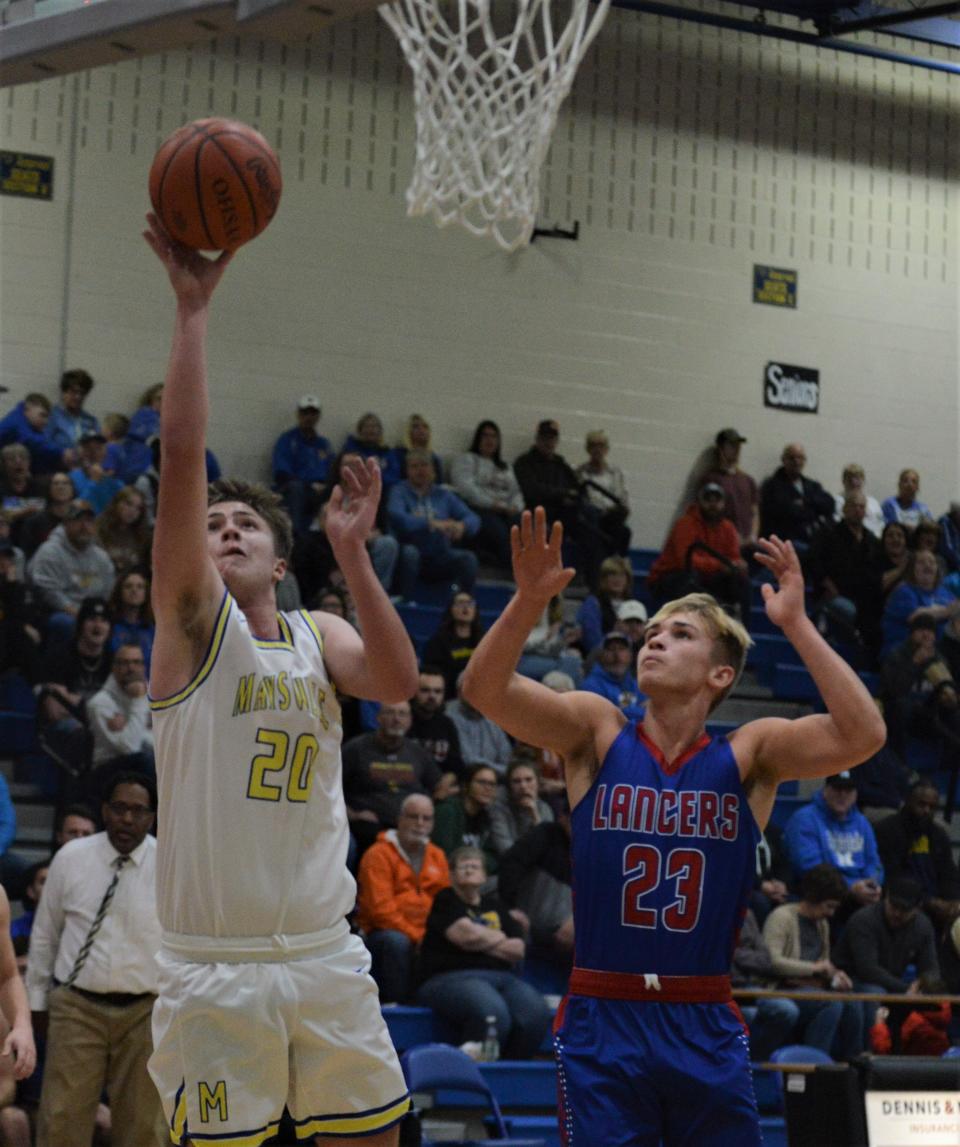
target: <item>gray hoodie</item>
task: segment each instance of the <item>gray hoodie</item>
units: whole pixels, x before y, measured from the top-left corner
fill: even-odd
[[[29,579],[37,591],[42,606],[53,611],[61,611],[68,608],[78,608],[85,597],[109,597],[116,576],[114,566],[106,551],[93,541],[83,550],[75,548],[69,541],[62,525],[56,527],[48,539],[37,550],[28,566]]]

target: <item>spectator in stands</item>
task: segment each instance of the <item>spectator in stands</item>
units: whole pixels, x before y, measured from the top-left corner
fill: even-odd
[[[74,637],[65,654],[48,648],[41,675],[39,740],[44,749],[69,775],[78,776],[90,766],[91,745],[86,720],[86,703],[103,685],[109,673],[111,654],[109,649],[110,625],[107,602],[100,598],[88,598],[80,605]]]
[[[497,855],[502,857],[526,832],[540,824],[555,821],[553,809],[539,795],[540,779],[536,765],[526,758],[517,757],[507,766],[505,791],[498,796],[490,811],[492,828],[491,844]]]
[[[48,638],[62,646],[72,633],[83,601],[88,597],[106,598],[112,590],[116,574],[109,556],[95,541],[95,514],[90,504],[78,499],[71,503],[63,522],[37,550],[28,568],[29,577],[37,593],[38,603],[47,613]]]
[[[544,506],[549,522],[560,521],[564,529],[564,561],[582,574],[590,587],[595,585],[599,564],[610,551],[609,539],[599,529],[599,511],[583,498],[579,480],[574,470],[557,451],[560,430],[556,420],[544,419],[538,423],[533,446],[515,460],[514,469],[527,508],[532,510],[539,505]]]
[[[948,512],[939,519],[939,524],[941,529],[940,542],[940,553],[946,564],[948,571],[953,573],[960,572],[960,499],[951,501]]]
[[[939,934],[948,929],[960,915],[960,871],[954,859],[949,834],[933,819],[939,803],[939,791],[931,780],[922,778],[912,784],[904,807],[877,826],[876,835],[879,854],[884,865],[888,887],[902,876],[908,876],[918,881],[923,895],[922,908],[934,923]]]
[[[910,622],[922,612],[936,622],[938,638],[942,636],[946,622],[960,614],[960,599],[940,583],[940,574],[936,556],[928,551],[913,552],[909,560],[905,580],[888,596],[882,619],[883,644],[880,655],[885,656],[896,646],[908,639]]]
[[[151,1049],[150,1019],[157,992],[157,955],[162,940],[155,899],[156,842],[150,834],[156,811],[155,791],[144,777],[120,774],[108,794],[102,810],[107,831],[67,844],[54,858],[33,927],[27,975],[29,1006],[49,1024],[37,1142],[53,1147],[90,1142],[98,1099],[105,1086],[110,1097],[113,1147],[139,1147],[168,1140],[158,1096],[146,1069]]]
[[[759,522],[758,491],[755,479],[740,468],[741,447],[748,440],[733,428],[724,428],[716,434],[713,458],[706,471],[700,473],[699,480],[694,484],[693,493],[705,483],[715,483],[721,486],[725,496],[724,513],[734,524],[737,530],[741,547],[751,552],[757,540]]]
[[[457,677],[457,698],[446,706],[446,714],[453,721],[458,733],[462,760],[468,766],[483,764],[489,766],[501,777],[505,774],[513,749],[510,739],[500,727],[471,706],[462,695],[463,672]]]
[[[929,552],[935,555],[941,580],[945,578],[947,573],[946,563],[939,553],[940,547],[941,527],[936,521],[924,519],[919,522],[912,535],[912,545],[916,552]]]
[[[69,475],[63,472],[56,472],[50,478],[44,508],[25,517],[21,523],[18,540],[27,558],[31,557],[39,547],[64,520],[75,497],[75,491]]]
[[[846,893],[846,880],[829,864],[818,864],[807,870],[800,883],[800,901],[780,905],[768,916],[763,929],[763,938],[770,952],[778,988],[795,989],[850,991],[852,985],[849,976],[831,960],[829,920],[837,911]],[[850,1058],[863,1050],[865,1043],[862,1011],[858,1003],[826,1000],[795,1001],[798,1011],[793,1040],[819,1049],[838,1058]]]
[[[467,769],[461,791],[438,803],[435,812],[435,822],[432,839],[445,853],[450,861],[457,849],[467,844],[481,850],[485,860],[485,868],[493,887],[498,864],[497,855],[493,847],[491,809],[496,799],[498,783],[496,771],[486,765],[477,765]]]
[[[751,900],[751,908],[758,924],[762,926],[771,910],[790,899],[789,886],[792,876],[790,859],[785,847],[782,830],[771,821],[762,832],[756,848],[756,875]]]
[[[865,492],[865,470],[859,463],[849,463],[842,472],[842,493],[835,495],[834,521],[843,521],[845,501],[853,494],[862,494],[866,501],[863,525],[873,536],[879,539],[882,535],[886,522],[879,501]]]
[[[428,452],[410,449],[406,461],[407,478],[395,484],[389,492],[387,503],[389,522],[400,543],[415,546],[421,555],[419,578],[427,582],[449,581],[459,588],[470,590],[476,580],[478,564],[477,555],[461,545],[478,532],[480,522],[476,514],[449,488],[437,485],[433,463]]]
[[[159,489],[160,453],[160,440],[158,435],[151,437],[147,444],[151,453],[151,465],[135,480],[134,487],[143,494],[148,522],[152,529],[156,516],[156,502]]]
[[[886,523],[881,538],[882,557],[881,562],[881,587],[885,600],[903,582],[907,574],[910,556],[907,531],[905,527],[898,522]]]
[[[638,654],[639,650],[643,643],[648,617],[647,610],[643,603],[635,599],[629,599],[616,606],[616,629],[622,632],[629,638],[634,655]]]
[[[875,755],[857,767],[858,805],[876,829],[879,823],[901,807],[907,795],[910,782],[910,771],[889,741]]]
[[[306,395],[301,398],[296,411],[296,426],[282,434],[275,443],[272,456],[273,481],[291,517],[295,533],[300,534],[308,529],[318,507],[329,473],[334,454],[330,441],[316,431],[322,413],[319,400],[314,395]]]
[[[923,894],[920,884],[910,877],[902,876],[888,882],[881,902],[862,907],[850,917],[836,948],[835,962],[851,976],[856,991],[919,994],[918,976],[924,973],[939,976],[939,967],[934,930],[930,921],[920,910]],[[904,976],[909,967],[913,972],[909,984]]]
[[[111,651],[115,653],[121,644],[134,644],[139,646],[144,656],[146,673],[148,678],[155,634],[155,624],[150,599],[150,581],[148,575],[134,568],[124,575],[118,577],[108,603],[112,626],[110,645]]]
[[[521,911],[529,922],[529,950],[567,971],[571,965],[574,947],[573,901],[569,809],[564,809],[555,819],[542,819],[524,832],[500,858],[498,890],[502,903],[508,908]]]
[[[455,457],[451,465],[451,485],[460,497],[480,518],[480,528],[472,540],[478,552],[492,556],[500,567],[510,570],[511,564],[510,527],[519,522],[519,516],[524,507],[523,496],[512,467],[501,458],[501,437],[498,424],[485,419],[477,425],[469,451]]]
[[[613,552],[622,555],[628,554],[632,531],[626,523],[630,513],[629,495],[622,469],[608,462],[610,444],[606,431],[594,430],[587,433],[585,443],[588,460],[577,467],[576,472],[586,499],[599,513],[599,528],[608,537]]]
[[[162,382],[150,385],[140,398],[138,407],[131,418],[129,430],[130,435],[145,443],[155,435],[159,433],[164,385]]]
[[[377,714],[376,732],[363,734],[347,742],[343,748],[343,788],[351,829],[362,851],[371,844],[382,829],[396,827],[401,801],[411,793],[436,795],[442,775],[429,753],[418,743],[407,737],[412,720],[409,701],[393,704],[381,704]]]
[[[824,630],[833,627],[838,637],[859,639],[875,656],[880,646],[880,618],[883,607],[880,541],[865,527],[866,497],[861,491],[846,496],[841,521],[824,526],[811,543],[808,566],[810,580],[818,595],[817,605]]]
[[[408,735],[423,746],[431,756],[448,783],[460,780],[464,769],[464,759],[462,755],[457,725],[445,711],[445,680],[441,670],[424,662],[420,669],[417,692],[411,700],[412,723]]]
[[[144,655],[138,643],[127,643],[119,646],[113,656],[110,675],[104,685],[87,703],[87,717],[93,740],[92,762],[93,770],[89,779],[89,790],[95,800],[111,787],[112,778],[118,773],[135,772],[155,777],[153,732],[147,690]]]
[[[31,865],[23,875],[23,891],[21,897],[24,910],[10,925],[10,934],[12,938],[22,937],[29,939],[31,933],[36,912],[49,871],[50,861],[46,860]]]
[[[72,466],[77,458],[73,447],[64,449],[51,445],[45,433],[51,410],[51,405],[47,397],[38,393],[31,393],[0,421],[0,447],[15,443],[25,446],[29,452],[32,472],[36,474],[46,474],[57,470],[62,466]]]
[[[584,691],[594,692],[610,700],[631,722],[641,719],[644,712],[644,697],[641,693],[633,670],[634,655],[630,639],[622,632],[616,630],[607,634],[603,641],[596,663],[578,687]]]
[[[903,1055],[942,1056],[951,1045],[948,1031],[952,1018],[951,1004],[947,1000],[925,1002],[919,999],[900,1024],[899,1019],[904,1009],[893,1009],[883,1006],[876,1009],[876,1021],[871,1031],[871,1050],[876,1054],[888,1054],[892,1052]],[[944,980],[931,974],[925,974],[918,977],[920,995],[947,995],[949,990]]]
[[[960,695],[949,665],[936,646],[936,622],[927,612],[919,612],[910,623],[908,639],[898,645],[884,658],[881,668],[881,688],[885,716],[892,744],[905,758],[908,754],[908,737],[948,743],[956,756],[960,746]]]
[[[12,672],[18,672],[32,682],[37,679],[41,658],[40,617],[34,603],[32,591],[25,583],[18,570],[17,550],[7,541],[0,540],[0,676]]]
[[[355,432],[347,437],[341,449],[341,454],[350,453],[358,454],[365,458],[375,457],[380,465],[384,494],[385,498],[389,490],[401,477],[398,458],[385,443],[382,421],[374,412],[366,412],[357,422]]]
[[[382,1005],[406,1001],[412,988],[413,963],[426,929],[427,918],[437,893],[450,885],[448,862],[442,850],[429,840],[434,821],[433,801],[427,796],[414,794],[406,797],[401,804],[396,829],[384,830],[362,856],[358,876],[357,922],[372,956],[372,974],[379,988]]]
[[[151,558],[152,532],[147,519],[145,503],[142,493],[134,487],[124,486],[117,491],[96,522],[97,540],[110,558],[119,577],[131,570],[149,567]]]
[[[633,573],[629,561],[621,556],[617,555],[606,558],[600,565],[595,591],[586,596],[577,611],[576,622],[580,629],[581,649],[586,657],[599,648],[603,641],[604,635],[616,629],[618,620],[617,609],[623,602],[632,598],[633,590]]]
[[[886,498],[881,505],[886,522],[898,521],[910,531],[915,529],[922,519],[932,519],[933,515],[928,506],[917,498],[920,487],[920,480],[918,472],[910,467],[901,471],[899,476],[897,494]]]
[[[513,971],[526,953],[521,925],[504,909],[495,893],[482,892],[488,880],[482,850],[465,846],[450,858],[451,887],[438,892],[429,916],[421,950],[421,983],[417,995],[418,1002],[429,1007],[458,1030],[457,1038],[478,1049],[487,1031],[487,1017],[494,1016],[501,1054],[508,1059],[529,1059],[539,1048],[549,1028],[550,1014],[542,995]]]
[[[90,503],[97,514],[102,513],[114,497],[123,487],[123,480],[106,472],[104,465],[107,448],[106,438],[100,430],[90,430],[83,433],[78,444],[79,454],[78,466],[69,473],[79,498]]]
[[[858,907],[879,902],[884,874],[871,824],[856,806],[857,782],[854,771],[846,771],[826,777],[822,788],[806,806],[800,808],[791,816],[784,829],[784,839],[796,876],[800,878],[816,866],[826,864],[839,869],[846,882],[850,896]]]
[[[412,450],[428,452],[432,462],[437,483],[443,483],[443,466],[441,457],[431,448],[431,426],[422,415],[414,413],[407,420],[404,433],[404,443],[392,449],[392,453],[401,478],[408,478],[406,463],[408,454]]]
[[[773,1051],[787,1043],[798,1023],[800,1008],[793,999],[761,997],[753,1004],[746,1000],[740,1007],[749,1031],[751,1061],[768,1061]],[[731,967],[731,983],[734,988],[766,988],[774,977],[772,955],[762,935],[754,912],[748,909],[738,931]]]
[[[740,543],[735,525],[725,514],[725,498],[723,488],[713,481],[701,486],[696,500],[672,526],[662,551],[651,568],[647,585],[660,601],[668,601],[692,592],[708,592],[726,607],[737,610],[744,623],[749,625],[750,587],[746,562],[740,557]]]
[[[446,697],[451,700],[456,694],[456,680],[466,667],[470,657],[482,638],[484,630],[480,620],[476,601],[470,592],[458,589],[453,595],[437,629],[427,642],[423,651],[422,660],[442,671],[446,685]]]
[[[129,436],[130,420],[125,414],[114,412],[106,415],[102,421],[102,428],[107,444],[103,465],[104,471],[118,478],[126,485],[133,485],[138,477],[148,469],[152,462],[152,454],[145,441]]]
[[[834,498],[815,480],[805,477],[803,473],[807,458],[803,445],[793,443],[785,446],[781,456],[781,467],[763,482],[761,489],[761,527],[764,535],[775,534],[784,540],[789,540],[804,549],[823,523],[832,519],[834,512]]]
[[[14,529],[15,541],[22,521],[30,515],[42,510],[45,504],[45,491],[43,482],[32,475],[29,451],[25,445],[13,443],[0,448],[0,460],[2,467],[0,478],[0,510]]]
[[[94,380],[86,370],[72,369],[63,373],[59,384],[60,402],[52,408],[45,432],[48,440],[53,446],[61,451],[77,447],[84,432],[99,431],[99,424],[95,416],[84,410],[84,404],[94,386]]]
[[[560,671],[568,674],[578,683],[583,676],[582,657],[576,646],[582,639],[582,631],[579,625],[568,625],[565,621],[564,601],[562,593],[552,598],[526,640],[517,669],[518,673],[540,681],[549,672]]]
[[[57,809],[54,822],[54,838],[53,851],[57,851],[69,841],[91,836],[97,831],[97,827],[93,812],[88,805],[80,803],[61,806]]]

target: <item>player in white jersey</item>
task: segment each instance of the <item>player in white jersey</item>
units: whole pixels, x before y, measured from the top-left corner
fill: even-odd
[[[286,1104],[301,1140],[378,1147],[393,1146],[410,1100],[381,1013],[365,947],[345,925],[356,891],[346,867],[348,828],[340,775],[341,722],[336,692],[393,703],[408,699],[417,689],[416,658],[403,626],[374,574],[364,543],[374,523],[381,486],[376,462],[347,467],[329,505],[325,529],[354,599],[364,640],[343,620],[327,613],[277,614],[275,586],[283,575],[291,543],[290,523],[270,491],[243,483],[220,482],[208,496],[204,454],[208,410],[205,343],[210,299],[231,257],[210,260],[173,242],[152,215],[145,239],[167,270],[176,298],[176,318],[161,415],[161,471],[154,544],[153,602],[157,623],[150,682],[159,780],[158,907],[164,933],[151,1067],[176,1144],[257,1147],[275,1133]]]

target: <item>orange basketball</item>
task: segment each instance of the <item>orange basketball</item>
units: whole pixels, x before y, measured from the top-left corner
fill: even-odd
[[[155,213],[171,236],[188,247],[200,250],[233,250],[257,236],[272,219],[278,207],[282,186],[280,167],[275,153],[262,135],[245,123],[219,118],[197,120],[175,131],[159,148],[151,166],[148,189]]]

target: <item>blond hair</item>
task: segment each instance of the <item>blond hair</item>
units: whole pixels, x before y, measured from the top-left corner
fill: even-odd
[[[649,626],[660,623],[680,613],[692,614],[701,619],[714,644],[714,657],[717,664],[730,665],[736,672],[730,685],[717,696],[711,706],[711,711],[716,708],[735,686],[743,672],[748,650],[753,644],[753,640],[741,622],[729,615],[712,595],[704,593],[692,593],[667,603],[649,620]]]

